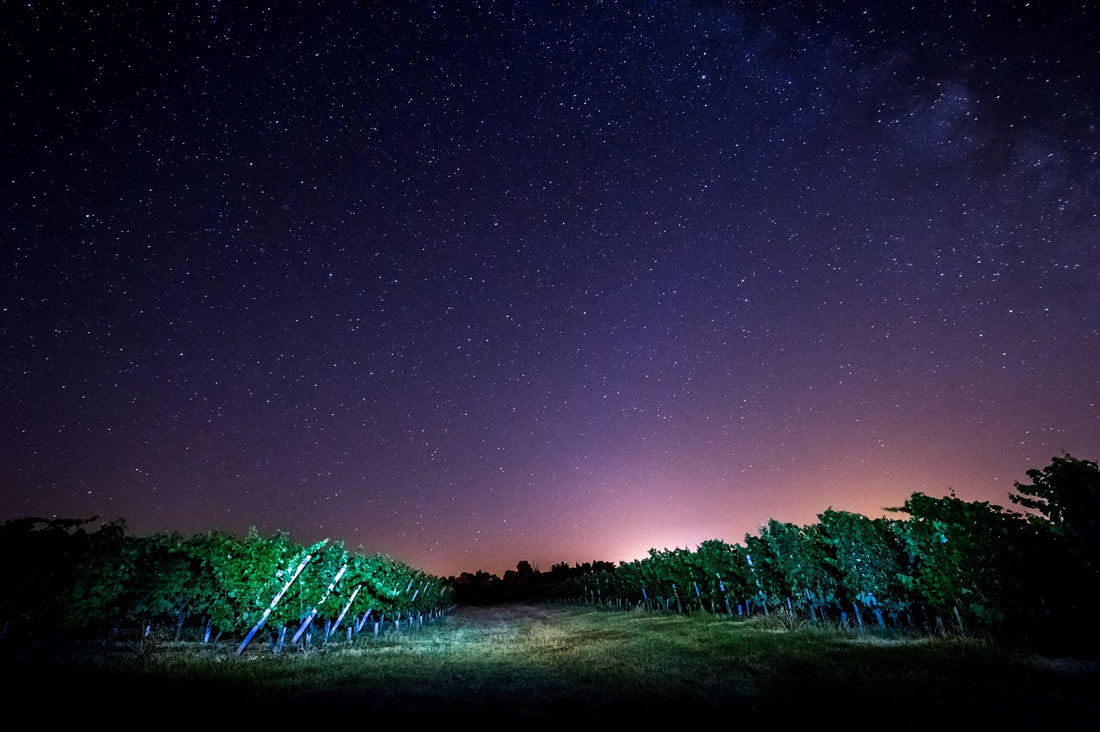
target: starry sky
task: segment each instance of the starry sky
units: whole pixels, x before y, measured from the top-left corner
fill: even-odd
[[[0,519],[35,516],[123,518],[133,533],[284,530],[303,543],[327,537],[442,575],[624,559],[716,538],[738,544],[770,518],[806,525],[829,507],[878,517],[916,491],[1008,506],[1014,483],[1062,454],[1100,459],[1100,6],[1090,2],[498,2],[244,3],[230,2],[6,2],[1,5]]]

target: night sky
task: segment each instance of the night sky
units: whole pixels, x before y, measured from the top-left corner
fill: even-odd
[[[828,507],[879,517],[917,491],[1009,506],[1014,483],[1062,454],[1100,459],[1100,8],[1095,2],[871,2],[861,3],[553,2],[188,3],[4,2],[1,6],[0,198],[3,214],[0,301],[0,520],[25,516],[122,518],[133,533],[284,530],[303,543],[327,537],[440,574],[620,559],[715,538],[738,544],[770,518],[809,525]]]

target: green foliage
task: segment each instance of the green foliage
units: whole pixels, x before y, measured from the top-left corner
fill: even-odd
[[[185,550],[194,563],[196,575],[193,584],[195,604],[194,613],[204,615],[215,629],[230,632],[243,622],[242,606],[238,599],[238,584],[233,580],[240,575],[239,565],[243,550],[241,541],[232,535],[216,532],[189,537],[184,543]]]
[[[898,533],[909,559],[909,571],[901,574],[902,583],[937,613],[946,614],[959,607],[985,626],[1002,620],[1007,600],[1012,593],[1010,563],[1012,554],[1010,518],[998,507],[982,502],[965,502],[953,496],[936,499],[917,492],[901,507],[912,519],[898,526]]]
[[[1028,470],[1027,475],[1033,482],[1029,484],[1014,483],[1019,495],[1010,496],[1012,502],[1039,513],[1032,520],[1065,541],[1067,547],[1089,571],[1095,574],[1100,573],[1100,470],[1095,462],[1077,459],[1067,454],[1060,458],[1054,458],[1051,464],[1042,470]]]
[[[986,502],[965,502],[952,494],[941,499],[915,492],[896,512],[909,515],[904,519],[875,519],[830,509],[819,515],[819,523],[804,528],[771,519],[756,536],[746,535],[744,545],[731,546],[717,540],[705,541],[696,549],[650,550],[646,558],[622,564],[614,572],[575,581],[583,590],[575,595],[607,604],[637,606],[644,595],[664,599],[651,605],[687,611],[692,605],[722,613],[728,601],[750,600],[754,609],[801,613],[803,617],[836,618],[842,613],[873,611],[877,620],[911,624],[1024,635],[1056,634],[1070,627],[1081,635],[1096,636],[1086,604],[1097,594],[1100,563],[1100,473],[1094,463],[1065,456],[1044,469],[1027,471],[1034,483],[1016,486],[1022,495],[1011,499],[1039,514],[1027,517]]]
[[[743,569],[745,565],[743,554],[738,548],[717,540],[708,540],[701,543],[695,553],[702,574],[705,579],[702,583],[705,598],[716,611],[731,613],[738,597],[743,597],[747,581]]]
[[[73,584],[66,598],[62,626],[69,630],[83,629],[105,625],[114,619],[122,620],[126,613],[124,601],[128,586],[133,580],[138,551],[121,522],[108,523],[91,535],[78,565]]]
[[[782,604],[789,598],[800,604],[829,594],[831,582],[825,570],[823,546],[818,539],[817,531],[810,527],[801,528],[792,524],[771,520],[761,530],[760,537],[746,537],[746,544],[755,559],[754,568],[761,589],[770,605],[775,606]]]
[[[90,533],[83,528],[88,521],[23,519],[0,526],[0,545],[9,556],[19,556],[10,575],[15,592],[2,594],[4,620],[28,636],[63,631],[78,635],[103,635],[123,626],[141,632],[155,625],[171,624],[178,638],[188,618],[200,618],[219,631],[244,634],[262,619],[273,629],[296,625],[316,611],[318,617],[332,619],[344,610],[354,593],[358,612],[376,610],[418,613],[449,606],[451,599],[441,580],[382,556],[369,557],[348,553],[341,543],[319,542],[306,548],[279,531],[265,538],[252,528],[243,539],[215,532],[186,538],[171,533],[139,538],[129,535],[121,522],[109,523]],[[336,578],[346,564],[349,571]]]
[[[899,569],[898,562],[900,550],[894,530],[895,523],[880,519],[871,519],[861,515],[829,509],[820,514],[816,533],[823,548],[822,561],[830,581],[822,581],[828,590],[822,597],[827,600],[835,599],[846,608],[857,602],[863,606],[887,605],[895,607],[903,603],[904,593],[900,592]]]

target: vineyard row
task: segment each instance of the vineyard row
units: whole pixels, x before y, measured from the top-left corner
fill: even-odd
[[[339,631],[349,639],[363,632],[415,626],[442,615],[453,605],[452,590],[440,579],[385,556],[349,552],[342,543],[325,540],[309,546],[300,545],[281,532],[265,538],[252,529],[244,539],[216,532],[186,538],[172,533],[139,538],[128,534],[121,523],[109,523],[89,532],[88,521],[27,519],[6,522],[0,529],[0,547],[8,557],[20,557],[9,564],[9,583],[0,600],[2,636],[48,637],[59,634],[69,637],[106,637],[128,629],[147,634],[168,628],[178,640],[187,632],[207,642],[226,636],[240,638],[239,654],[260,634],[270,635],[276,650],[288,643],[310,645],[317,628],[326,641]]]

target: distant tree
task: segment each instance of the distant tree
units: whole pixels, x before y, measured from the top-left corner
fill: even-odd
[[[512,594],[523,591],[538,579],[539,572],[533,568],[530,562],[526,560],[522,560],[518,562],[515,570],[507,570],[504,575],[503,580],[504,584]]]
[[[476,573],[464,572],[450,581],[454,594],[455,602],[459,604],[482,604],[496,601],[496,595],[502,581],[497,575],[488,573],[479,569]]]
[[[552,565],[550,572],[553,581],[564,581],[574,575],[568,562],[563,562]]]

